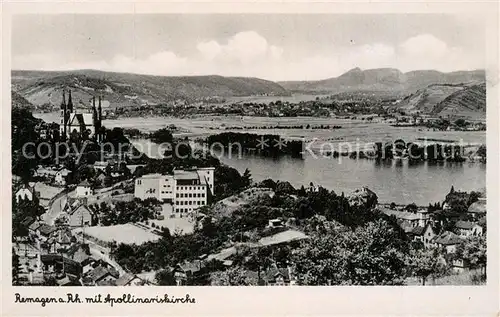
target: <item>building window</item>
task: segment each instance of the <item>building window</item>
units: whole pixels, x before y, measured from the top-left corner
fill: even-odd
[[[192,198],[192,193],[189,193],[189,198]]]
[[[141,185],[141,180],[138,180],[137,183],[139,185]]]
[[[176,193],[176,198],[179,198],[179,193]]]
[[[200,196],[204,198],[205,197],[205,193],[200,194],[203,196]]]
[[[192,201],[189,201],[189,205],[192,205]]]
[[[180,203],[177,201],[174,203],[177,205]]]

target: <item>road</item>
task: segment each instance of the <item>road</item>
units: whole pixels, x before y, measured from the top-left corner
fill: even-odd
[[[65,194],[58,198],[54,200],[52,204],[48,206],[48,210],[42,217],[45,223],[50,224],[48,225],[53,225],[56,218],[61,214],[62,210],[62,209],[65,205],[67,200],[67,197],[73,193],[74,192],[70,192],[70,193]]]
[[[89,244],[90,251],[92,255],[95,259],[100,259],[108,263],[114,267],[119,273],[120,277],[121,276],[127,272],[115,261],[110,257],[105,248],[102,247],[89,240],[85,240],[85,242]]]

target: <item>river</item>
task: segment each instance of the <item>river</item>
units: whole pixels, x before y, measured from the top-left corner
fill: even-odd
[[[455,189],[467,191],[484,189],[486,185],[486,163],[432,163],[424,162],[410,165],[407,161],[397,161],[378,163],[372,160],[361,159],[357,160],[344,157],[336,158],[315,157],[307,153],[302,160],[286,157],[275,159],[246,155],[240,157],[219,156],[222,162],[242,172],[247,168],[251,171],[252,177],[257,182],[270,177],[275,180],[289,181],[294,186],[306,186],[311,182],[339,193],[343,192],[348,193],[359,187],[366,186],[377,194],[380,202],[415,203],[419,205],[426,205],[431,202],[442,201],[453,185]],[[348,122],[331,119],[309,118],[310,122],[318,124],[340,124],[346,127],[335,132],[320,130],[306,132],[315,137],[324,134],[323,138],[332,137],[332,133],[340,134],[344,141],[351,141],[359,137],[367,142],[377,141],[383,138],[393,139],[400,136],[409,141],[413,141],[418,137],[463,140],[467,143],[485,143],[486,132],[422,131],[416,128],[401,128],[387,127],[380,124],[370,125],[360,122]],[[134,127],[146,131],[154,130],[172,123],[192,132],[194,137],[223,131],[209,131],[208,126],[221,125],[221,121],[234,126],[234,118],[216,118],[191,120],[187,119],[146,118],[142,119],[125,118],[125,119],[105,121],[106,126]],[[151,153],[157,153],[157,146],[146,140],[133,140],[134,145],[142,147],[149,156],[156,157]],[[304,122],[304,118],[264,119],[268,124],[285,121],[289,124]],[[296,133],[289,130],[260,130],[261,133]],[[255,126],[255,118],[242,118]],[[54,121],[41,115],[47,121]]]

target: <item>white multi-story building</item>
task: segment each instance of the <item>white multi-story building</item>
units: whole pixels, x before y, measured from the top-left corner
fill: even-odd
[[[206,205],[208,196],[213,193],[214,183],[214,167],[198,168],[186,170],[174,170],[172,175],[148,174],[136,179],[135,184],[134,197],[142,199],[154,198],[162,201],[172,203],[174,213],[188,213],[202,206]]]

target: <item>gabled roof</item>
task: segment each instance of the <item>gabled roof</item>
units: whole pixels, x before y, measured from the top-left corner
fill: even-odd
[[[77,211],[80,212],[88,211],[91,215],[92,213],[92,212],[87,205],[83,204],[79,204],[78,206],[69,210],[68,214],[71,215],[75,214]]]
[[[477,214],[486,213],[486,202],[484,201],[477,201],[469,206],[468,211],[469,213],[473,213]]]
[[[457,221],[455,225],[456,228],[469,230],[477,226],[477,224],[473,222],[465,221]]]
[[[433,239],[435,243],[443,245],[454,245],[458,244],[462,242],[462,240],[459,236],[454,233],[449,231],[445,231]]]
[[[425,230],[426,227],[420,226],[415,226],[417,227],[413,228],[412,233],[414,235],[420,236],[424,234]]]
[[[88,180],[85,180],[81,182],[77,185],[79,186],[88,187],[90,187],[90,182],[89,184]]]
[[[188,272],[195,273],[199,271],[205,267],[205,265],[203,261],[197,260],[196,260],[189,262],[185,262],[178,265],[184,272]]]
[[[118,271],[117,273],[116,271],[102,266],[98,266],[98,267],[88,273],[88,276],[95,282],[97,282],[102,279],[108,275],[110,275],[117,279],[118,275]]]
[[[41,234],[48,236],[52,233],[56,231],[57,229],[56,227],[48,225],[49,224],[43,224],[37,229],[39,229]]]
[[[27,217],[21,222],[22,226],[26,227],[30,227],[35,221],[35,219],[33,217],[29,216]]]
[[[29,224],[29,229],[32,230],[37,230],[41,225],[42,227],[42,223],[38,221],[33,222],[30,226]]]
[[[137,275],[129,274],[130,273],[126,273],[121,276],[115,281],[115,285],[120,286],[124,286],[128,284],[135,279],[140,279]]]
[[[275,281],[277,278],[281,276],[285,281],[289,281],[290,280],[290,276],[288,270],[289,269],[283,268],[272,267],[265,272],[264,277],[268,283],[270,281]]]

